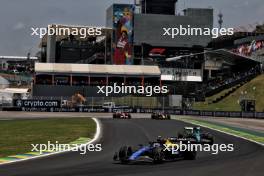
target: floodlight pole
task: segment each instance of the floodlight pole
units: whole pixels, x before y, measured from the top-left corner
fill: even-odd
[[[143,0],[145,1],[145,10],[144,8],[145,11],[145,15],[147,12],[147,0]]]
[[[106,29],[105,42],[105,55],[104,64],[106,64],[107,60],[107,31]]]
[[[142,42],[141,47],[141,51],[142,55],[141,60],[141,65],[144,65],[144,44]]]
[[[164,101],[165,97],[163,95],[162,100],[162,105],[163,103],[162,108],[164,110],[162,110],[164,114],[164,112],[165,100]]]

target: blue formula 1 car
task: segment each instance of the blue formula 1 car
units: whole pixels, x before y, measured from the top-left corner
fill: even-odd
[[[149,145],[144,146],[142,145],[137,146],[139,147],[124,146],[120,148],[118,152],[115,153],[113,157],[114,161],[119,161],[123,164],[133,163],[140,162],[151,162],[155,164],[157,164],[161,163],[165,161],[172,161],[182,159],[192,160],[196,159],[196,151],[188,151],[172,153],[171,151],[167,150],[165,150],[165,146],[172,145],[178,145],[177,139],[174,139],[171,138],[167,139],[162,139],[158,140],[155,142],[150,142]]]

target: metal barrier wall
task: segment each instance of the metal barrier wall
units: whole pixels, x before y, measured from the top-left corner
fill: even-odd
[[[183,115],[200,116],[217,117],[238,118],[251,118],[264,119],[264,112],[245,112],[223,111],[210,111],[188,110],[184,110],[165,108],[134,108],[130,107],[120,108],[104,108],[97,106],[98,107],[86,106],[82,106],[78,107],[69,108],[55,107],[10,107],[6,108],[4,107],[1,109],[4,111],[31,111],[52,112],[95,112],[106,113],[120,111],[132,113],[145,113],[162,112],[167,113],[173,115]]]

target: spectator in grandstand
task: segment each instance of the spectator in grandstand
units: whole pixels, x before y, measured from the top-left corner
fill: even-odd
[[[244,44],[239,46],[235,49],[232,50],[232,52],[242,55],[249,56],[254,52],[259,50],[260,49],[264,48],[264,41],[256,41],[254,40],[250,43],[252,44]]]
[[[227,85],[239,82],[245,80],[245,78],[249,77],[253,75],[255,75],[261,71],[260,68],[260,66],[257,66],[252,68],[247,71],[241,73],[239,72],[235,73],[234,72],[232,77],[220,78],[218,78],[208,81],[207,84],[204,84],[203,87],[206,93],[207,92],[213,90],[215,90]]]

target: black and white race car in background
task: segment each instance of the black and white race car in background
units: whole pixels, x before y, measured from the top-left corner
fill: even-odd
[[[168,114],[157,112],[155,112],[151,114],[151,119],[162,120],[170,120],[171,118],[172,117]]]

